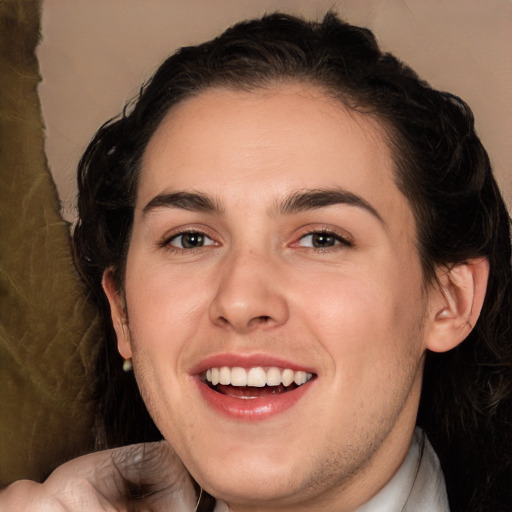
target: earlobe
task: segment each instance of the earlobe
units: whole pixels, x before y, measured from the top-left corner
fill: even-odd
[[[479,316],[484,302],[489,271],[489,264],[487,258],[478,258],[452,267],[439,269],[437,274],[438,284],[433,285],[429,293],[429,323],[425,336],[425,348],[435,352],[445,352],[455,347],[467,337],[473,328]]]
[[[104,271],[102,278],[102,286],[110,305],[111,315],[113,326],[117,336],[118,350],[123,358],[128,359],[132,358],[132,353],[126,311],[124,301],[117,288],[113,271],[110,267]]]

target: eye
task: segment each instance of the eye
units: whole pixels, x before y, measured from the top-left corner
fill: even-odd
[[[310,247],[316,249],[328,249],[338,245],[351,246],[351,242],[345,238],[337,234],[330,232],[319,231],[317,232],[307,233],[300,238],[297,244],[300,247]]]
[[[172,237],[165,244],[179,249],[193,249],[216,244],[213,240],[202,232],[195,231],[191,231],[178,234]]]

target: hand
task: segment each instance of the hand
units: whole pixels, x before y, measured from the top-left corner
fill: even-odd
[[[157,443],[146,443],[108,450],[86,455],[70,461],[57,468],[43,484],[25,480],[16,482],[0,492],[0,511],[5,512],[140,512],[150,510],[154,512],[189,512],[194,511],[197,499],[191,479],[186,469],[168,443],[164,441]]]

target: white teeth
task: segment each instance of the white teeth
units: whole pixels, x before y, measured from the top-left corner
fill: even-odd
[[[247,385],[255,387],[264,387],[266,384],[266,373],[264,369],[260,367],[254,367],[256,368],[251,368],[247,374]]]
[[[282,373],[282,382],[284,386],[289,386],[294,380],[294,376],[295,372],[293,370],[289,369],[285,369]]]
[[[234,367],[231,372],[230,384],[234,386],[246,386],[247,384],[248,378],[247,373],[244,368],[238,367]]]
[[[278,386],[282,384],[286,387],[294,383],[298,386],[305,384],[312,378],[312,374],[304,371],[295,371],[291,369],[281,369],[277,367],[254,367],[249,369],[245,369],[241,367],[225,367],[212,367],[206,371],[206,380],[213,385],[222,384],[222,385],[243,386],[259,387],[270,386]]]
[[[302,371],[296,371],[294,377],[294,381],[297,386],[299,386],[305,383],[307,380],[306,372]]]
[[[230,368],[226,367],[221,367],[219,373],[219,383],[222,385],[229,385],[231,382],[231,373]]]
[[[275,367],[271,367],[267,370],[266,374],[267,380],[267,385],[272,386],[278,386],[282,383],[281,376],[281,371],[279,368]]]

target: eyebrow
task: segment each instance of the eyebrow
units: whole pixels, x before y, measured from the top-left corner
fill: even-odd
[[[163,208],[174,208],[192,211],[199,211],[217,214],[221,214],[223,211],[219,201],[206,194],[195,192],[173,192],[175,193],[162,194],[155,196],[143,209],[143,213],[146,214],[156,209]]]
[[[367,211],[384,224],[382,217],[373,206],[361,197],[343,189],[337,188],[335,189],[317,189],[294,192],[277,204],[274,210],[277,214],[286,215],[312,210],[339,204],[344,204],[361,208]],[[172,193],[156,195],[143,209],[144,215],[159,208],[173,208],[191,211],[198,211],[215,214],[221,214],[225,211],[220,202],[210,195],[202,193],[178,191]]]
[[[383,219],[376,209],[369,203],[361,197],[341,188],[333,189],[320,189],[300,191],[293,193],[285,199],[282,203],[278,204],[276,209],[278,213],[284,215],[296,213],[303,211],[313,210],[339,204],[344,204],[361,208],[367,211],[375,217],[382,223],[384,223]]]

